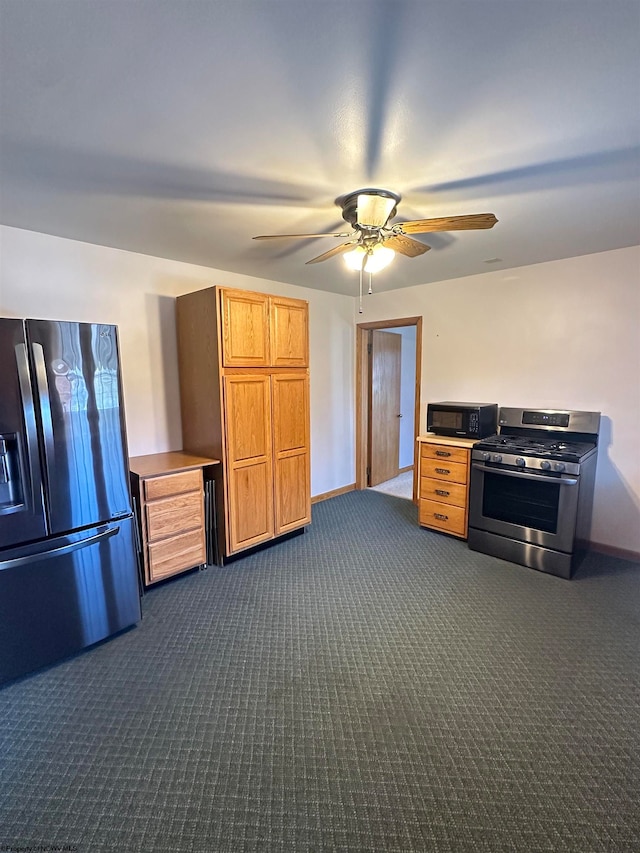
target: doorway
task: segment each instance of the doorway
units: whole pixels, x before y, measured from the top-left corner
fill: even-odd
[[[380,481],[379,477],[394,476],[402,470],[413,470],[412,500],[417,501],[417,484],[415,475],[417,458],[417,445],[415,439],[419,432],[421,372],[422,316],[358,324],[356,336],[356,489],[363,489]],[[397,342],[405,331],[415,334],[415,368],[412,385],[413,405],[398,395],[402,383],[397,374]],[[409,465],[400,465],[401,455],[396,449],[400,430],[406,462],[406,445],[410,444]],[[405,373],[412,373],[405,366]],[[395,346],[392,337],[396,339]]]

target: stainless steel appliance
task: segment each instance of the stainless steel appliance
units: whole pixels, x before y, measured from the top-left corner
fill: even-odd
[[[427,410],[427,431],[442,436],[455,436],[479,439],[494,434],[497,428],[498,404],[444,401],[436,403],[428,403]]]
[[[128,462],[116,326],[0,318],[0,682],[4,682],[70,655],[136,623],[141,618],[136,547],[128,479]]]
[[[468,543],[470,548],[568,579],[583,554],[589,539],[595,478],[600,412],[589,412],[511,408],[502,407],[499,413],[499,433],[475,444],[472,449]]]

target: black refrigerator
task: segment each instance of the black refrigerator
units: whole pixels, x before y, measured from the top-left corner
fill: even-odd
[[[116,326],[0,317],[0,684],[69,656],[138,622],[141,618],[136,541],[128,477],[128,460]]]

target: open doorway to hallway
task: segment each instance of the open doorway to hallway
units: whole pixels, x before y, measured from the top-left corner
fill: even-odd
[[[415,439],[419,430],[422,317],[411,317],[357,325],[356,467],[356,487],[360,489],[369,487],[391,494],[416,500],[417,489],[414,476],[417,449]]]

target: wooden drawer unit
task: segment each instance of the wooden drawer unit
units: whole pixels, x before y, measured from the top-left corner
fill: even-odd
[[[442,439],[422,436],[417,439],[420,443],[419,464],[419,525],[451,534],[463,538],[467,537],[469,472],[472,440],[460,439]]]
[[[205,529],[203,468],[208,464],[216,464],[217,460],[194,457],[177,452],[130,459],[132,491],[138,505],[138,515],[141,533],[145,584],[149,585],[207,562]],[[188,465],[195,466],[185,470],[171,470],[180,465],[184,467]]]

